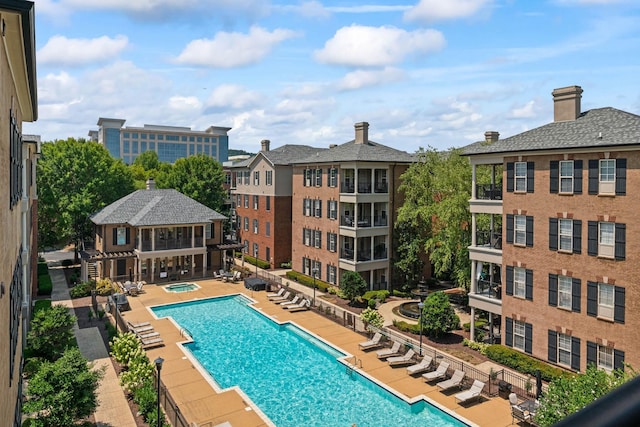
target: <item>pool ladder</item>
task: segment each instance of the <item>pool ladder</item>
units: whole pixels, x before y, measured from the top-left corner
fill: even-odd
[[[184,337],[184,336],[188,336],[188,338],[193,339],[193,335],[187,328],[183,327],[181,327],[180,330],[180,335]]]
[[[346,373],[351,377],[353,373],[356,367],[357,368],[358,367],[362,369],[363,365],[362,364],[362,360],[358,358],[355,356],[349,360],[352,360],[352,363],[348,363],[344,366],[346,366]]]

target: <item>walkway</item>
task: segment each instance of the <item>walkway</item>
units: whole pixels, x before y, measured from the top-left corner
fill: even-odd
[[[97,390],[99,405],[94,413],[94,417],[97,427],[136,427],[136,423],[119,382],[118,378],[99,331],[96,327],[80,329],[76,321],[74,331],[81,354],[90,361],[94,363],[94,369],[105,369],[105,374]],[[53,287],[51,299],[53,304],[62,304],[73,310],[73,305],[70,298],[64,272],[57,262],[49,264],[49,271],[52,281]]]

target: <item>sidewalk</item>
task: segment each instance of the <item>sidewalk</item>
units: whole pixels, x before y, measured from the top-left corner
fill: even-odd
[[[136,427],[136,423],[129,407],[128,403],[120,386],[118,378],[102,339],[100,333],[96,327],[80,329],[76,323],[73,328],[81,354],[90,361],[94,363],[94,369],[105,368],[105,374],[96,392],[98,397],[98,406],[94,414],[96,426],[101,427]],[[59,266],[59,262],[49,263],[49,272],[53,283],[52,298],[52,304],[62,304],[73,310],[73,305],[70,298],[64,272]]]

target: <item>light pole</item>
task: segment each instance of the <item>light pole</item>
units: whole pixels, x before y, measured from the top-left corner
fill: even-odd
[[[315,307],[316,288],[316,278],[318,271],[317,267],[312,269],[313,279],[313,306]]]
[[[162,366],[164,359],[161,357],[157,357],[154,361],[157,372],[157,427],[162,427],[161,413],[160,404],[160,398],[161,384],[160,377]]]
[[[420,329],[420,340],[419,355],[422,356],[422,342],[423,328],[423,324],[422,320],[424,303],[421,300],[418,304],[418,305],[420,312],[419,320],[420,326],[419,331]]]

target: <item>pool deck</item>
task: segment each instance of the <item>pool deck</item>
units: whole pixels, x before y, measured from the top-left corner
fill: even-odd
[[[169,319],[155,319],[148,307],[163,304],[233,294],[242,293],[256,301],[255,308],[281,322],[292,321],[362,361],[362,371],[411,399],[423,395],[445,408],[480,426],[512,426],[511,410],[508,400],[498,397],[481,399],[467,405],[459,405],[453,396],[459,391],[441,392],[434,383],[427,383],[419,376],[415,378],[407,375],[405,367],[391,368],[387,362],[378,360],[374,351],[362,352],[357,344],[366,340],[362,335],[340,325],[312,311],[290,312],[269,301],[264,291],[252,291],[245,289],[242,282],[229,283],[213,279],[195,280],[201,288],[190,292],[172,293],[165,292],[161,286],[145,285],[143,294],[128,298],[132,310],[123,313],[124,318],[134,323],[149,320],[164,340],[165,346],[146,350],[150,361],[162,356],[165,361],[161,373],[162,380],[188,421],[204,427],[211,427],[227,421],[233,426],[252,427],[274,425],[265,420],[251,406],[244,395],[233,389],[218,393],[196,366],[188,359],[178,343],[186,339]]]

